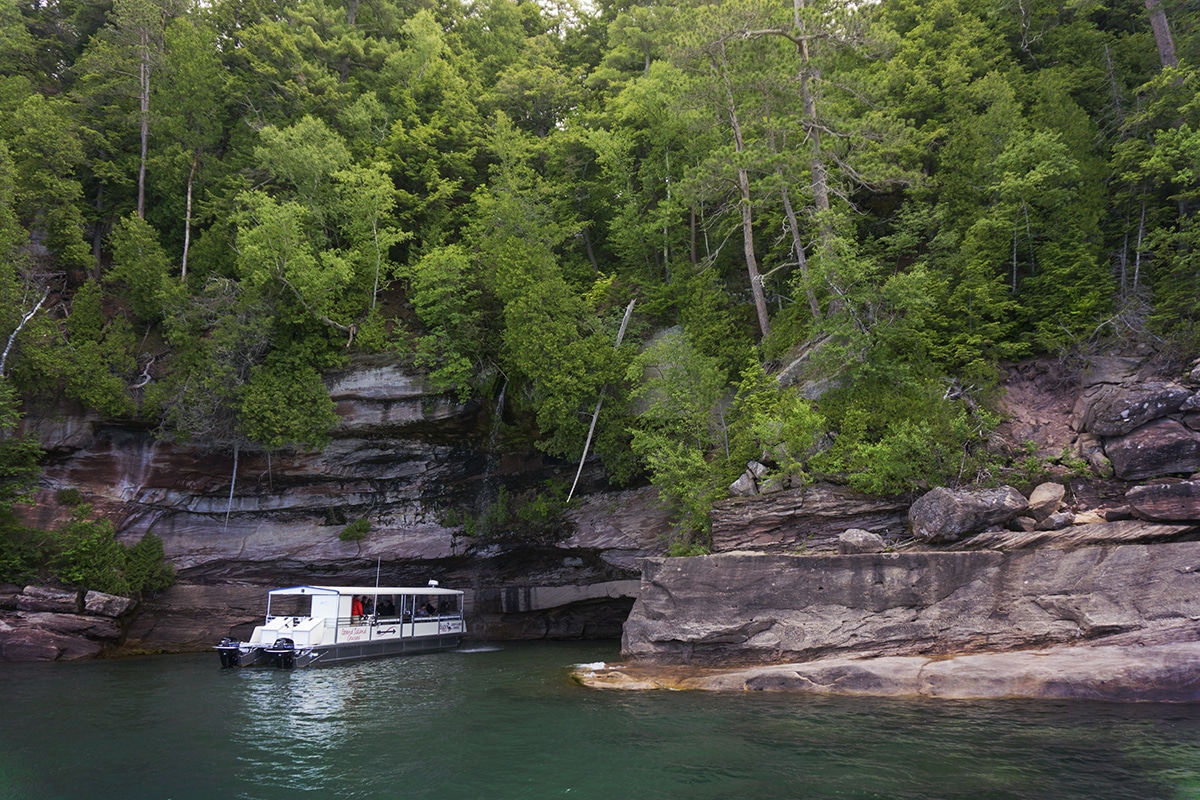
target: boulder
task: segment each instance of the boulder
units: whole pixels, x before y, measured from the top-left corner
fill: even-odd
[[[781,492],[790,487],[790,481],[789,476],[775,475],[766,477],[759,482],[758,488],[761,495],[767,495]]]
[[[1017,516],[1024,514],[1028,506],[1026,498],[1014,488],[1006,486],[992,490],[953,490],[942,487],[935,488],[918,499],[909,509],[910,528],[914,537],[927,543],[953,542],[968,535],[1006,524]]]
[[[1115,506],[1111,506],[1098,509],[1098,513],[1103,517],[1106,522],[1111,522],[1135,519],[1132,508],[1127,504]]]
[[[730,495],[736,497],[754,497],[757,493],[757,487],[753,477],[748,472],[740,475],[736,481],[730,485],[729,490]]]
[[[1157,476],[1179,474],[1188,474],[1200,471],[1200,434],[1171,419],[1165,418],[1152,421],[1123,436],[1107,439],[1105,446],[1106,454],[1112,463],[1116,477],[1129,482]]]
[[[24,588],[16,599],[16,606],[20,611],[41,612],[54,612],[72,614],[80,612],[80,592],[76,590],[71,590],[30,585]]]
[[[883,538],[877,534],[861,529],[848,529],[838,537],[838,553],[843,554],[874,553],[885,552],[886,544]]]
[[[1043,520],[1058,509],[1061,504],[1066,492],[1065,487],[1060,483],[1047,482],[1037,486],[1029,496],[1028,515],[1039,521]]]
[[[1200,521],[1200,481],[1192,481],[1134,486],[1126,494],[1126,499],[1134,515],[1140,519],[1152,521]]]
[[[1114,473],[1113,465],[1105,454],[1103,441],[1099,436],[1089,433],[1084,433],[1079,436],[1076,442],[1075,451],[1078,456],[1087,462],[1092,471],[1103,478],[1111,478]]]
[[[104,649],[100,643],[86,639],[23,626],[12,627],[4,619],[0,619],[0,662],[16,662],[73,660],[96,657]]]
[[[115,618],[127,613],[137,605],[135,601],[129,598],[95,591],[88,591],[84,596],[83,602],[85,614]]]
[[[1081,376],[1081,384],[1086,387],[1102,384],[1122,384],[1134,378],[1144,359],[1133,357],[1106,356],[1094,357],[1084,370]]]
[[[1178,384],[1165,382],[1152,382],[1141,384],[1122,386],[1100,385],[1087,388],[1079,396],[1074,410],[1075,430],[1091,432],[1101,436],[1123,436],[1143,425],[1177,411],[1193,395],[1192,391]]]
[[[1037,531],[1054,531],[1061,530],[1074,524],[1075,516],[1071,511],[1060,511],[1052,514],[1040,521],[1036,527]]]

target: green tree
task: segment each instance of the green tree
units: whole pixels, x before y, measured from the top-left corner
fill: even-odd
[[[132,311],[137,318],[147,323],[155,322],[162,317],[162,286],[172,268],[157,239],[156,232],[146,221],[135,214],[122,219],[115,228],[110,238],[113,262],[105,281],[122,283]]]
[[[726,377],[716,360],[697,352],[680,329],[668,332],[644,350],[629,366],[626,377],[633,386],[629,397],[639,411],[632,430],[632,450],[644,461],[652,483],[661,497],[676,513],[676,521],[684,540],[704,544],[709,530],[707,514],[713,500],[724,491],[724,473],[708,460],[713,450],[728,456],[729,444],[722,404],[726,386]]]

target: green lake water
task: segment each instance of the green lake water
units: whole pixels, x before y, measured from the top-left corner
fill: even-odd
[[[814,697],[794,694],[614,693],[581,688],[567,677],[572,663],[618,660],[616,644],[507,644],[469,645],[461,651],[357,663],[310,671],[220,670],[215,653],[64,664],[0,665],[0,800],[104,800],[253,798],[487,798],[973,798],[1200,798],[1200,706],[1025,702],[976,702]]]

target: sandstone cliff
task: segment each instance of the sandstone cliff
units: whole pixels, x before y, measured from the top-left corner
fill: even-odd
[[[470,538],[453,520],[477,513],[503,488],[513,495],[552,479],[570,482],[576,467],[495,441],[495,409],[457,403],[425,387],[422,379],[383,359],[363,359],[327,380],[341,420],[331,444],[321,452],[241,452],[232,495],[233,455],[158,440],[149,429],[79,414],[70,409],[45,409],[27,416],[26,425],[38,433],[48,453],[43,483],[29,516],[32,523],[48,527],[70,511],[54,501],[59,490],[71,489],[117,525],[119,538],[130,543],[151,531],[160,537],[180,582],[124,619],[127,648],[152,651],[204,648],[236,628],[262,619],[266,587],[304,583],[375,583],[421,586],[430,578],[467,591],[472,635],[520,638],[617,637],[636,590],[638,558],[663,552],[668,519],[651,490],[607,490],[595,472],[586,471],[577,500],[553,536],[533,543],[502,534]],[[368,519],[371,528],[362,540],[344,542],[338,536],[350,520]],[[73,657],[79,650],[63,646],[55,657]],[[0,611],[12,625],[19,622],[11,612]]]

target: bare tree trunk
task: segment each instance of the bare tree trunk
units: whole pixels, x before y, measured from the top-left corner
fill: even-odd
[[[1178,66],[1178,62],[1172,37],[1165,12],[1161,7],[1160,0],[1144,0],[1144,5],[1149,13],[1151,26],[1160,58],[1162,68]]]
[[[239,445],[235,443],[233,454],[233,465],[231,479],[231,485],[227,502],[227,508],[224,521],[224,529],[227,529],[235,491],[238,466],[240,449]]]
[[[382,248],[379,240],[378,225],[378,217],[376,216],[372,221],[373,240],[376,252],[376,263],[374,275],[371,309],[373,312],[376,308],[380,282],[380,275],[382,267]]]
[[[101,260],[102,246],[105,233],[104,213],[104,184],[101,180],[97,185],[96,198],[94,205],[96,210],[96,220],[92,230],[92,249],[93,263],[92,276],[98,282],[101,276]]]
[[[21,331],[43,305],[49,296],[50,290],[47,288],[42,295],[32,310],[25,313],[15,329],[9,336],[3,351],[0,355],[0,377],[4,376],[7,361],[16,338]]]
[[[804,123],[806,134],[810,142],[810,167],[815,208],[822,220],[820,225],[823,243],[826,247],[831,244],[832,234],[825,212],[829,211],[831,207],[829,196],[827,168],[822,157],[821,144],[821,136],[812,84],[816,76],[810,68],[810,55],[807,37],[799,36],[797,45],[801,60],[800,82],[802,105],[805,119]],[[800,9],[804,8],[806,0],[793,0],[793,25],[803,35],[804,29],[800,17]]]
[[[770,324],[762,280],[756,258],[753,232],[750,184],[747,168],[739,164],[736,171],[740,197],[744,253],[753,298],[761,333],[764,338],[770,334]],[[728,116],[734,136],[735,152],[740,155],[746,149],[728,72],[728,65],[725,55],[724,42],[720,46],[721,63],[720,68],[726,91]]]
[[[781,184],[781,193],[784,207],[793,241],[793,246],[809,306],[813,319],[817,320],[821,318],[821,312],[819,303],[813,290],[804,247],[800,234],[798,220],[790,200],[786,185]]]
[[[200,152],[196,149],[187,181],[185,211],[185,234],[181,265],[181,281],[186,281],[189,251],[190,247],[190,230],[192,215],[192,209],[194,178],[197,168]]]
[[[145,216],[145,183],[148,148],[149,115],[150,103],[150,56],[149,31],[143,30],[141,34],[142,53],[139,66],[140,114],[140,155],[137,185],[137,216],[142,220]]]
[[[698,263],[697,236],[697,218],[695,206],[693,204],[690,208],[689,222],[690,232],[689,245],[691,266],[694,268]]]
[[[583,239],[586,256],[593,269],[594,274],[599,274],[600,270],[598,262],[594,252],[587,226],[584,226],[581,231]]]
[[[1146,202],[1143,196],[1135,247],[1134,270],[1132,290],[1135,295],[1138,291],[1139,287],[1141,264],[1142,250],[1142,246],[1145,230]]]
[[[594,433],[606,388],[606,383],[601,389],[591,420],[584,448],[576,474],[568,494],[567,503],[571,500],[582,472]],[[616,340],[615,348],[619,348],[625,334],[636,301],[636,297],[627,306]]]

